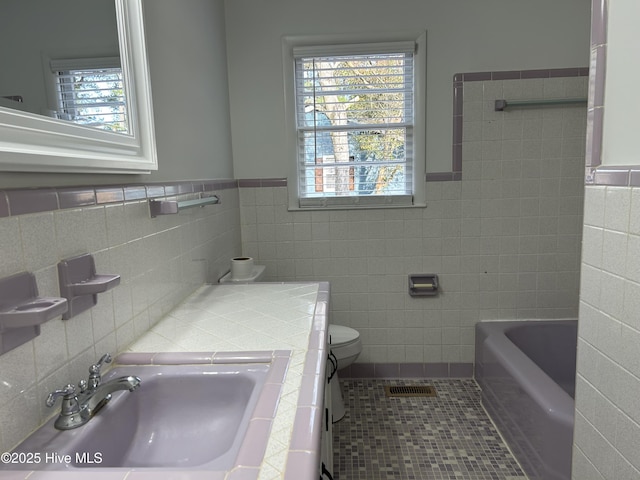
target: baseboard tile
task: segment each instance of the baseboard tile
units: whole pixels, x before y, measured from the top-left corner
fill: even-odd
[[[355,363],[339,371],[340,378],[469,378],[473,377],[473,363],[445,363]]]

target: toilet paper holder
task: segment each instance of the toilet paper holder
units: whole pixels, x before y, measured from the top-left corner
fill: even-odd
[[[408,278],[409,296],[434,296],[438,294],[439,289],[438,274],[409,274]]]

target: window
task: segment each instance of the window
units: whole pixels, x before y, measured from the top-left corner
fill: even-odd
[[[51,60],[51,67],[55,80],[57,102],[58,108],[55,113],[56,117],[87,126],[120,133],[129,133],[130,131],[123,81],[122,70],[119,57],[107,58],[60,60]]]
[[[415,196],[424,180],[424,108],[418,106],[418,99],[424,99],[417,86],[422,84],[415,60],[418,45],[416,41],[395,42],[292,47],[294,115],[297,198],[295,208],[407,206],[415,203]]]

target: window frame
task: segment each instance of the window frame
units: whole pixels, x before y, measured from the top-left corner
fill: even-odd
[[[282,41],[284,76],[286,144],[289,162],[288,189],[289,201],[289,210],[311,210],[422,207],[426,206],[425,196],[426,150],[426,32],[403,32],[371,35],[285,36]],[[329,53],[341,54],[340,48],[346,45],[362,45],[365,50],[385,43],[408,42],[415,42],[414,67],[414,118],[412,143],[413,155],[412,173],[413,179],[411,202],[407,203],[406,196],[394,195],[379,197],[374,201],[365,200],[375,196],[357,195],[346,197],[320,197],[315,201],[309,202],[299,195],[300,185],[298,150],[298,131],[296,119],[295,63],[294,49],[320,46]],[[331,198],[343,199],[340,201],[331,201]],[[380,198],[386,199],[381,203]]]

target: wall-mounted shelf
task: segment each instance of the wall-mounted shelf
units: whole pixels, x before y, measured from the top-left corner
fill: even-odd
[[[40,325],[66,312],[68,308],[67,299],[57,297],[39,297],[35,276],[27,271],[0,280],[0,355],[34,338],[40,334]]]
[[[61,261],[58,265],[58,270],[61,295],[67,299],[69,308],[62,318],[66,320],[92,307],[97,304],[97,294],[102,293],[120,284],[120,276],[111,274],[96,274],[95,262],[93,257],[89,253]]]
[[[210,196],[204,196],[198,199],[181,201],[167,200],[159,200],[153,199],[149,200],[150,213],[151,219],[159,215],[165,215],[176,214],[181,210],[197,207],[202,207],[209,205],[219,204],[221,199],[216,195],[212,195]]]
[[[566,98],[562,99],[549,99],[527,100],[509,100],[501,99],[495,100],[495,111],[503,111],[509,108],[543,107],[550,106],[548,107],[567,105],[586,105],[589,100],[585,98]]]

